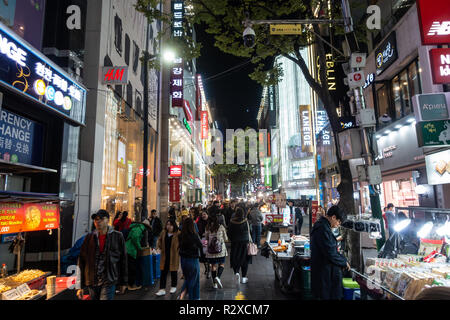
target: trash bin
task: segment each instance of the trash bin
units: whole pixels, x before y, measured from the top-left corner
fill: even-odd
[[[311,288],[311,270],[309,266],[305,266],[301,268],[302,272],[303,286],[303,297],[305,300],[309,300],[313,299]]]
[[[344,296],[344,300],[354,300],[355,292],[360,289],[360,287],[358,283],[354,281],[350,278],[344,278],[343,280]]]
[[[152,256],[150,253],[149,255],[145,255],[141,256],[138,257],[138,263],[136,275],[136,284],[139,286],[151,286],[154,284]]]
[[[156,281],[156,279],[160,279],[160,272],[161,274],[160,267],[160,262],[161,256],[160,254],[157,254],[153,255],[153,277]]]

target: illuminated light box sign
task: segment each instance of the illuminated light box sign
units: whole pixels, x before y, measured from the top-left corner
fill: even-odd
[[[450,19],[449,0],[418,0],[417,3],[419,23],[421,31],[422,43],[424,45],[433,45],[446,44],[450,43]]]
[[[17,115],[9,111],[2,109],[0,112],[0,159],[8,162],[25,164],[38,166],[42,165],[42,143],[43,129],[41,125],[28,119]]]
[[[208,111],[201,111],[201,139],[204,140],[208,139],[209,131]]]
[[[435,147],[450,146],[450,120],[440,120],[438,121],[426,121],[420,122],[416,124],[417,135],[419,147]]]
[[[125,84],[125,86],[128,82],[128,66],[123,66],[125,67],[103,67],[101,76],[102,84],[115,84],[113,85],[121,84]]]
[[[450,83],[450,48],[441,48],[439,49],[434,49],[430,50],[430,57],[433,81],[434,84],[446,84]],[[450,26],[449,28],[449,34],[450,32]]]
[[[389,36],[378,48],[375,53],[376,61],[376,75],[380,75],[391,65],[397,60],[398,56],[396,40],[396,34],[394,30]]]
[[[186,118],[184,118],[183,121],[183,123],[185,127],[190,134],[192,134],[192,129],[188,122]]]
[[[179,166],[171,166],[170,169],[170,177],[182,177],[182,167],[181,165]]]
[[[0,84],[7,87],[28,97],[65,118],[69,119],[78,124],[83,124],[85,108],[86,90],[63,72],[60,68],[55,66],[51,61],[26,43],[2,24],[0,22]]]
[[[10,203],[0,203],[0,234],[7,234],[23,232],[40,231],[58,229],[60,224],[60,209],[58,204],[32,204]]]
[[[450,93],[439,93],[435,94],[425,94],[417,95],[413,96],[413,102],[414,112],[417,122],[424,121],[441,120],[445,120],[450,118]]]
[[[450,149],[445,151],[426,156],[426,167],[428,180],[428,184],[431,185],[450,184]]]

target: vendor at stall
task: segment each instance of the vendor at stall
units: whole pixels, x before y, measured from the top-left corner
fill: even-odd
[[[340,208],[336,206],[332,206],[328,211],[326,216],[320,218],[314,225],[311,234],[311,280],[312,292],[315,297],[320,300],[340,300],[343,294],[342,281],[342,268],[352,269],[344,256],[338,253],[337,242],[331,228],[338,228],[343,219],[343,214]]]

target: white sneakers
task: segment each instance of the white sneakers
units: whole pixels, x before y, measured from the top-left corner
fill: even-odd
[[[166,291],[164,289],[160,289],[156,294],[158,296],[162,296],[166,295]]]
[[[216,277],[215,280],[215,284],[216,284],[221,288],[223,288],[223,286],[221,282],[220,278]]]
[[[214,289],[218,289],[218,284],[216,283],[214,283],[213,286]]]
[[[240,274],[238,273],[236,273],[235,278],[236,276],[237,283],[241,282],[240,281]]]
[[[176,287],[171,287],[170,292],[170,294],[172,294],[176,293],[177,289]]]
[[[244,284],[248,283],[248,278],[247,277],[243,277],[242,280],[242,284]]]

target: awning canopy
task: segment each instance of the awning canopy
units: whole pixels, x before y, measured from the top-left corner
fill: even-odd
[[[50,203],[58,203],[69,200],[65,199],[61,199],[57,194],[52,194],[30,193],[16,192],[4,191],[0,191],[0,202],[6,203],[11,202],[18,203],[16,202],[23,203],[43,203],[41,202]]]
[[[18,163],[13,163],[2,160],[0,160],[0,173],[9,174],[18,174],[39,173],[56,173],[59,171],[52,169],[46,168],[30,165]]]

